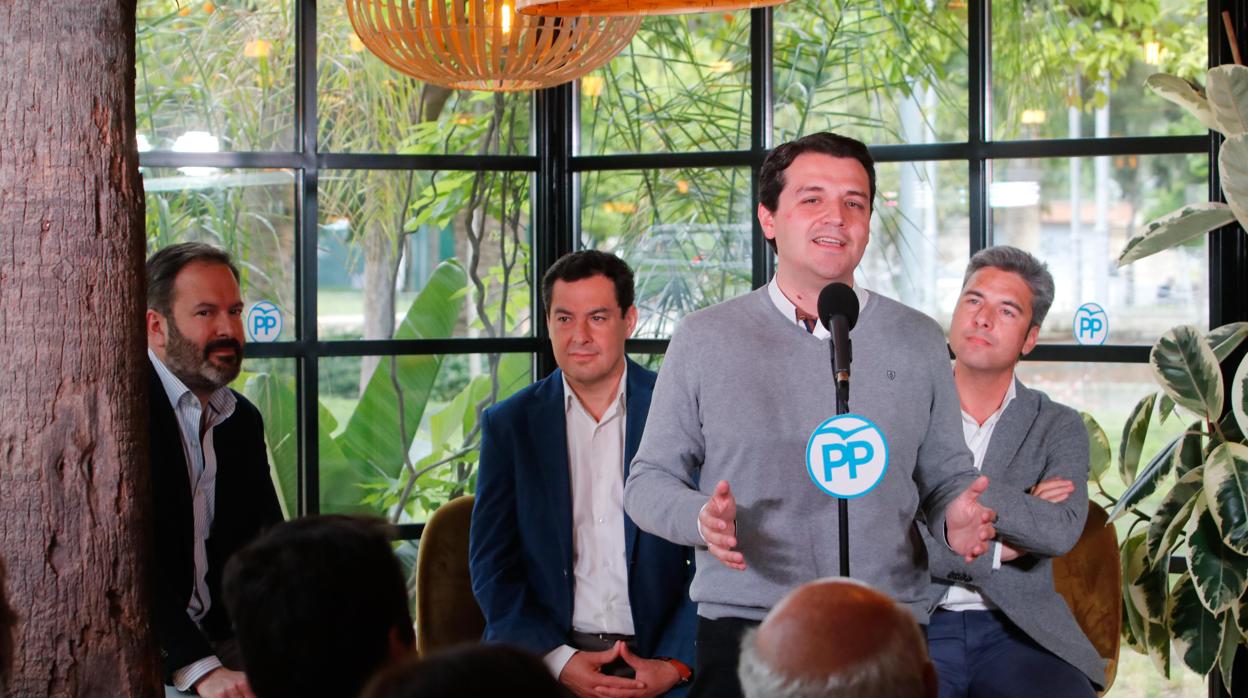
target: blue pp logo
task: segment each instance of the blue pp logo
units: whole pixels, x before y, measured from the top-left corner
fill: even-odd
[[[877,426],[868,419],[855,414],[845,414],[826,420],[809,437],[806,453],[808,473],[818,487],[830,496],[847,499],[859,497],[867,493],[882,481],[888,465],[888,452],[886,440]]]
[[[246,318],[246,330],[250,341],[265,343],[277,341],[283,326],[281,310],[273,303],[268,301],[259,301],[251,306]]]
[[[1108,337],[1109,329],[1108,317],[1106,312],[1098,303],[1086,303],[1079,307],[1074,316],[1073,329],[1076,342],[1082,345],[1101,345],[1105,343]]]

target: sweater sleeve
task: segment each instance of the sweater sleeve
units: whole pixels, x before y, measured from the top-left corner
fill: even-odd
[[[641,529],[680,545],[705,546],[697,527],[697,515],[708,498],[697,490],[698,474],[705,456],[705,439],[701,426],[698,385],[699,381],[698,345],[686,321],[674,333],[656,382],[643,436],[631,466],[624,494],[625,511]]]
[[[920,498],[920,506],[931,534],[939,541],[945,541],[945,508],[977,478],[972,455],[966,446],[961,423],[961,411],[947,348],[940,330],[932,323],[935,336],[931,338],[931,349],[924,353],[930,357],[929,372],[932,384],[932,402],[927,431],[919,447],[914,475]]]

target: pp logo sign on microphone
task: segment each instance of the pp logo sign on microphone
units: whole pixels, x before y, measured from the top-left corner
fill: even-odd
[[[882,481],[888,465],[888,450],[886,440],[877,426],[868,419],[854,414],[844,414],[825,420],[809,437],[806,454],[808,473],[818,487],[831,496],[841,498],[856,498],[867,493]]]
[[[1098,303],[1085,303],[1076,310],[1073,326],[1075,339],[1080,345],[1100,345],[1106,342],[1109,331],[1108,314]]]

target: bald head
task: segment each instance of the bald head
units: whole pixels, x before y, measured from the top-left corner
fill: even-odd
[[[825,697],[867,695],[883,698],[918,698],[936,695],[935,674],[927,655],[925,642],[913,615],[886,596],[857,581],[840,578],[815,581],[795,589],[770,611],[760,628],[744,637],[739,675],[747,698]]]

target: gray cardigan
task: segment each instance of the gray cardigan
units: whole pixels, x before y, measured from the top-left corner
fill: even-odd
[[[809,334],[779,312],[764,288],[687,316],[674,334],[656,384],[646,428],[625,488],[625,509],[640,528],[682,545],[698,546],[691,595],[703,617],[759,619],[786,593],[802,583],[839,573],[837,502],[817,488],[806,471],[806,444],[811,431],[836,413],[828,343]],[[926,623],[929,575],[915,517],[921,509],[935,530],[943,531],[944,509],[975,477],[971,456],[961,435],[959,407],[942,330],[929,317],[878,294],[872,294],[851,334],[854,355],[850,410],[875,421],[888,440],[889,468],[876,490],[849,502],[851,574],[893,596]],[[734,571],[709,555],[697,529],[697,513],[719,480],[728,480],[738,501],[738,540],[748,568]]]
[[[954,581],[977,590],[1000,608],[1011,621],[1043,647],[1082,671],[1099,687],[1105,683],[1105,663],[1078,626],[1066,602],[1054,589],[1051,558],[1067,553],[1079,539],[1086,519],[1089,451],[1085,427],[1079,413],[1016,381],[1016,395],[996,424],[981,471],[990,478],[990,487],[980,498],[997,512],[997,537],[1031,553],[992,569],[992,554],[984,555],[969,564],[926,535],[933,580],[930,601],[934,609]],[[1052,504],[1025,493],[1042,479],[1067,478],[1077,485],[1065,502]]]

